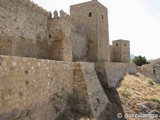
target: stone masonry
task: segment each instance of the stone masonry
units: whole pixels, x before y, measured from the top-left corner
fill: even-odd
[[[1,9],[0,14],[1,15],[0,20],[0,55],[12,55],[17,56],[37,58],[44,59],[74,61],[81,61],[98,62],[102,61],[109,62],[130,62],[130,52],[129,41],[120,40],[114,41],[112,49],[110,49],[109,41],[108,18],[108,9],[96,0],[91,1],[71,6],[69,11],[71,11],[70,16],[61,10],[59,16],[57,11],[53,12],[55,13],[48,12],[44,10],[29,0],[1,0],[0,9]],[[119,46],[115,46],[114,42],[115,43],[120,45]],[[112,58],[109,56],[115,56]]]
[[[105,7],[97,1],[94,0],[94,1],[84,3],[71,6],[70,9],[71,18],[71,22],[74,26],[79,28],[84,27],[85,27],[86,31],[86,36],[88,43],[88,61],[96,62],[97,61],[110,61],[109,45],[109,41],[108,24],[108,11],[106,7]]]
[[[112,58],[111,57],[112,61],[112,62],[116,62],[129,63],[130,61],[130,46],[129,41],[125,40],[123,40],[119,39],[121,40],[116,40],[112,42],[113,46],[111,46]]]
[[[54,120],[60,112],[62,112],[66,107],[66,103],[69,96],[72,95],[73,89],[73,67],[72,63],[68,62],[61,61],[41,60],[33,58],[14,57],[6,56],[0,56],[0,120],[6,120],[10,119],[11,120],[13,116],[18,116],[19,112],[26,110],[30,111],[34,110],[33,114],[32,114],[30,119],[35,118],[39,120],[47,120],[51,118]],[[53,105],[46,107],[41,107],[45,104],[49,104],[52,100]],[[13,111],[18,111],[16,112]],[[48,117],[46,118],[43,117]]]
[[[133,73],[136,71],[136,67],[130,63],[130,45],[129,41],[120,39],[120,40],[113,41],[112,45],[109,45],[108,9],[96,0],[70,6],[70,16],[62,10],[58,13],[56,10],[52,13],[45,10],[29,0],[0,0],[0,120],[15,120],[19,119],[32,120],[56,120],[64,111],[75,110],[83,114],[88,114],[91,119],[98,119],[102,112],[110,102],[102,86],[106,86],[110,88],[116,88],[123,76],[127,73]]]

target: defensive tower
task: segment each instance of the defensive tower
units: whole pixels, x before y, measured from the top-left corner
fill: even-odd
[[[118,62],[129,63],[130,61],[130,42],[128,40],[124,40],[120,39],[118,40],[116,40],[112,42],[113,48],[113,62]]]
[[[108,12],[107,8],[100,3],[96,0],[93,0],[88,2],[70,6],[71,22],[75,27],[81,28],[79,27],[85,27],[86,31],[86,35],[88,44],[88,52],[87,50],[88,57],[88,61],[94,62],[99,61],[110,61],[109,42],[108,22]]]

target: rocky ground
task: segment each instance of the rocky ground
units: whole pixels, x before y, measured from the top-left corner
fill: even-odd
[[[148,117],[146,117],[143,119],[142,118],[142,116],[140,119],[133,117],[127,120],[149,120],[150,120],[160,119],[155,117],[159,116],[160,117],[160,85],[154,82],[154,80],[150,79],[139,73],[138,73],[134,75],[129,75],[127,74],[122,81],[120,87],[117,89],[120,96],[120,98],[122,102],[123,109],[126,115],[135,114],[141,115],[145,115],[148,114]],[[154,119],[153,118],[154,116]]]
[[[142,74],[138,72],[139,73],[137,73],[133,75],[127,74],[122,81],[119,87],[120,88],[114,89],[104,88],[107,95],[111,103],[107,105],[105,110],[102,113],[98,120],[160,120],[160,118],[158,118],[158,116],[160,117],[160,84],[155,83],[153,79],[146,77]],[[86,114],[87,115],[82,114],[77,111],[72,110],[66,114],[67,112],[59,118],[57,119],[60,120],[70,120],[93,120]],[[136,115],[140,118],[135,118],[135,116],[128,116],[130,115]],[[121,115],[122,113],[122,117],[120,116],[116,116],[120,114]]]

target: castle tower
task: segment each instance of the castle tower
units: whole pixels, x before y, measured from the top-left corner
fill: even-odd
[[[108,23],[108,12],[107,8],[97,1],[97,0],[93,0],[85,3],[74,5],[70,7],[71,21],[71,22],[75,27],[82,28],[80,27],[85,27],[86,31],[86,35],[88,44],[88,49],[87,53],[88,57],[88,61],[94,62],[101,61],[110,61],[109,42]]]
[[[112,51],[113,55],[113,62],[118,62],[129,63],[130,61],[130,42],[126,40],[118,39],[120,40],[116,40],[112,42],[112,46],[113,44],[112,49],[113,53]]]

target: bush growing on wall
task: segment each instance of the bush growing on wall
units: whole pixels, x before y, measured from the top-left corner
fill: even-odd
[[[145,59],[147,58],[140,56],[135,56],[133,60],[133,61],[137,66],[141,66],[145,64],[146,64],[150,63]]]

